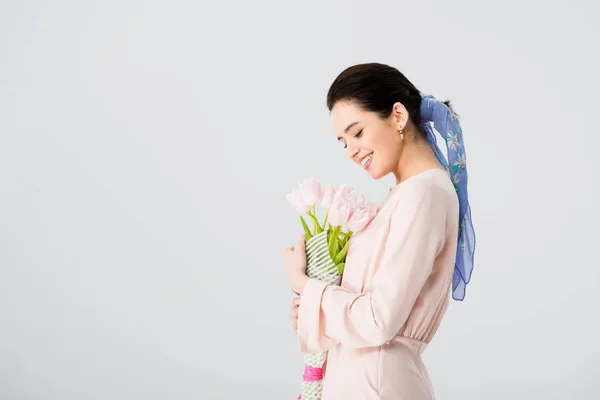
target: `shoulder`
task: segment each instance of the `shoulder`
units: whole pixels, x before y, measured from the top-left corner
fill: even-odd
[[[447,217],[451,217],[458,213],[459,208],[458,197],[455,190],[449,175],[447,171],[440,169],[426,171],[416,175],[404,181],[396,187],[390,199],[390,218],[398,220],[411,220],[423,218],[427,220],[433,218],[445,221]]]
[[[439,251],[445,241],[450,230],[455,228],[453,221],[457,220],[458,210],[458,197],[448,173],[444,170],[429,170],[405,180],[394,189],[393,197],[386,212],[386,228],[395,241],[400,242],[402,238],[413,241],[435,243]]]
[[[457,200],[456,193],[448,172],[441,169],[431,169],[408,178],[405,182],[400,183],[392,195],[395,204],[397,202],[406,203],[412,200],[417,201],[433,201],[440,202]]]

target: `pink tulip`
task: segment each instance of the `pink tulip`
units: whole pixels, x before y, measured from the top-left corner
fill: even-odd
[[[353,187],[348,187],[346,186],[337,192],[337,201],[340,201],[346,205],[348,214],[347,219],[349,220],[352,216],[353,212],[364,204],[364,197],[357,192]]]
[[[371,221],[373,217],[371,208],[368,206],[362,206],[354,210],[347,223],[349,229],[353,232],[359,232]]]
[[[321,202],[323,198],[323,193],[322,188],[319,182],[314,178],[310,178],[304,180],[299,186],[300,191],[303,199],[306,204],[311,207]]]
[[[364,205],[365,203],[365,199],[363,195],[355,191],[351,192],[348,198],[354,209],[358,208]]]
[[[350,207],[348,203],[343,201],[339,199],[335,199],[332,203],[329,210],[329,223],[333,226],[341,226],[345,225],[349,217],[350,213]]]
[[[355,190],[352,186],[345,184],[343,184],[339,186],[334,195],[334,201],[337,200],[341,200],[345,203],[351,195]]]
[[[366,206],[367,209],[372,218],[374,218],[377,214],[379,211],[379,205],[376,203],[367,203]]]
[[[329,184],[326,188],[324,192],[323,197],[321,203],[321,207],[322,205],[323,209],[328,210],[332,204],[335,193],[335,190],[331,184]]]
[[[365,199],[363,195],[357,192],[355,188],[349,185],[344,184],[339,186],[334,196],[334,201],[339,200],[343,202],[348,204],[349,210],[349,218],[354,210],[360,207],[365,204]]]
[[[298,188],[294,188],[291,193],[286,195],[287,199],[296,210],[301,213],[305,213],[310,210],[311,206],[307,204],[304,200],[301,192]]]

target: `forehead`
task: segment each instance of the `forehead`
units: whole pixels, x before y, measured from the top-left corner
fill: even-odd
[[[369,113],[360,108],[356,103],[349,101],[339,101],[332,109],[330,116],[332,127],[335,133],[339,136],[343,136],[345,133],[345,129],[351,124],[357,122],[363,122],[369,118]]]

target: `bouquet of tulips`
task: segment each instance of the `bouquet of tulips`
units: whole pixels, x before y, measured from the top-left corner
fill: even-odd
[[[306,275],[311,278],[315,278],[330,284],[340,285],[344,270],[348,245],[352,234],[360,231],[365,228],[378,212],[378,204],[366,202],[364,196],[357,192],[354,187],[347,185],[342,185],[336,188],[329,184],[324,190],[320,183],[314,178],[309,178],[302,182],[287,195],[287,199],[300,214],[300,220],[305,232],[307,265]],[[305,370],[299,399],[308,400],[319,400],[321,396],[323,381],[322,369],[326,361],[327,351],[317,354],[304,354]],[[317,213],[317,206],[323,209],[324,215],[322,222]],[[309,218],[309,224],[305,218]]]

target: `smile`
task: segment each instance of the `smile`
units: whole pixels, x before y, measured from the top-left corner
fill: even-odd
[[[366,168],[373,156],[373,153],[370,153],[370,154],[364,157],[361,161],[361,163],[360,163],[363,168]]]

